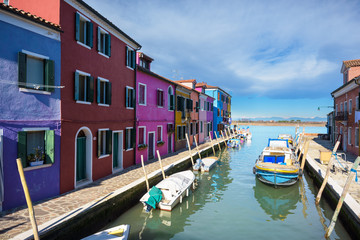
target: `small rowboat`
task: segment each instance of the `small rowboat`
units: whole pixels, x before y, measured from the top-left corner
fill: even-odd
[[[218,157],[213,156],[211,157],[207,157],[203,159],[197,159],[196,163],[193,165],[193,169],[194,171],[209,172],[211,168],[215,166],[216,162],[218,161]]]
[[[130,231],[130,225],[124,224],[126,225],[121,225],[111,228],[105,230],[94,234],[89,236],[85,238],[82,239],[84,240],[97,240],[101,239],[102,240],[111,239],[124,240],[128,239],[128,238]]]

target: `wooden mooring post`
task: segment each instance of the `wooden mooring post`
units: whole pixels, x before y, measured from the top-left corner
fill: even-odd
[[[144,172],[145,178],[147,189],[148,192],[149,190],[149,184],[147,175],[144,164],[143,155],[141,155],[141,159],[142,167]]]
[[[197,150],[199,158],[201,161],[201,157],[199,148],[197,142],[196,137],[194,138],[195,142],[195,143]]]
[[[193,167],[194,165],[194,161],[192,155],[191,148],[189,140],[187,133],[185,133],[186,138],[188,146],[189,154],[191,159],[192,165]]]
[[[211,132],[209,135],[210,139],[210,143],[213,151],[214,157],[215,155],[214,144],[212,142]]]
[[[217,134],[214,130],[216,141],[218,145],[219,150],[221,151],[221,148],[218,137],[217,138]]]
[[[28,188],[25,177],[22,165],[21,159],[19,158],[16,160],[17,164],[18,170],[20,177],[26,200],[28,206],[29,216],[30,214],[30,219],[33,231],[34,237],[35,240],[39,240],[40,239],[39,237],[37,225],[35,217],[34,209],[32,203]]]
[[[304,152],[302,157],[301,168],[302,173],[303,175],[303,171],[305,166],[306,158],[309,146],[310,140],[311,139],[306,139],[306,142],[304,144]]]
[[[155,151],[157,152],[157,154],[159,161],[162,173],[163,179],[165,179],[165,174],[163,168],[161,157],[159,153],[159,150]]]
[[[333,216],[330,224],[326,232],[325,237],[326,238],[328,238],[331,234],[335,225],[336,221],[344,200],[347,194],[354,176],[357,172],[357,169],[360,162],[360,156],[358,156],[355,161],[352,168],[351,167],[350,173],[344,186],[343,191],[340,198]]]
[[[316,197],[316,199],[315,203],[318,204],[319,204],[323,191],[328,181],[329,175],[330,177],[330,172],[332,165],[332,163],[340,143],[340,139],[342,138],[339,138],[336,143],[333,149],[332,154],[328,163],[328,164],[325,176],[322,184]]]

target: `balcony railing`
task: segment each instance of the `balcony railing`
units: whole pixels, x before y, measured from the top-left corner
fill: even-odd
[[[348,112],[338,112],[335,117],[335,121],[347,121],[348,119]]]

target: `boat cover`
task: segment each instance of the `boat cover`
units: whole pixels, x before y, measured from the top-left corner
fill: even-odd
[[[288,140],[286,139],[269,139],[268,142],[268,147],[284,147],[289,148]]]
[[[181,191],[187,187],[190,181],[190,179],[180,174],[174,174],[167,178],[165,179],[156,185],[158,188],[163,189],[168,189],[174,197],[175,196],[176,196],[178,191]]]
[[[149,197],[147,201],[146,200],[146,204],[151,206],[154,210],[155,209],[157,204],[162,200],[162,191],[158,188],[155,186],[154,186],[150,189],[149,193]]]

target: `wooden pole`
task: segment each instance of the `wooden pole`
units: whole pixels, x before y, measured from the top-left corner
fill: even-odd
[[[145,178],[147,189],[148,192],[149,190],[149,184],[147,174],[145,168],[143,159],[143,155],[141,155],[141,159],[142,167],[144,172]]]
[[[163,177],[164,180],[165,178],[165,174],[163,168],[161,157],[159,153],[159,150],[155,151],[157,152],[157,154],[159,161],[162,173]]]
[[[221,152],[221,147],[218,139],[216,131],[215,133],[214,131],[216,139],[218,146],[218,147]]]
[[[319,204],[322,194],[323,191],[327,183],[328,179],[330,175],[330,172],[332,165],[333,160],[338,148],[340,143],[340,139],[339,138],[335,145],[333,149],[332,154],[328,163],[328,164],[325,176],[322,184],[317,195],[315,204]]]
[[[28,207],[30,218],[31,223],[35,240],[39,240],[40,239],[39,237],[37,225],[35,217],[35,215],[31,199],[26,181],[24,174],[24,173],[21,160],[19,157],[16,161],[17,161],[17,166],[21,181],[25,196]]]
[[[187,133],[185,133],[186,138],[188,146],[189,153],[191,160],[193,167],[194,165],[194,161],[192,156],[191,147],[189,141],[189,139]]]
[[[210,133],[209,138],[210,136],[210,141],[213,152],[214,156],[215,156],[214,144],[212,142],[212,138]]]
[[[201,157],[199,148],[197,142],[196,137],[194,138],[197,150],[200,161],[201,159]]]
[[[301,166],[302,174],[303,172],[306,160],[306,158],[309,146],[310,141],[311,140],[307,139],[304,146],[305,146],[304,149],[304,151],[302,159]]]
[[[358,156],[355,161],[345,184],[343,191],[340,198],[333,216],[330,224],[326,232],[325,237],[326,238],[328,238],[331,234],[335,225],[336,221],[344,200],[347,194],[349,189],[355,173],[356,173],[358,166],[360,162],[360,156]]]
[[[301,133],[300,136],[299,136],[295,151],[295,154],[297,154],[299,148],[302,140],[303,135]]]

